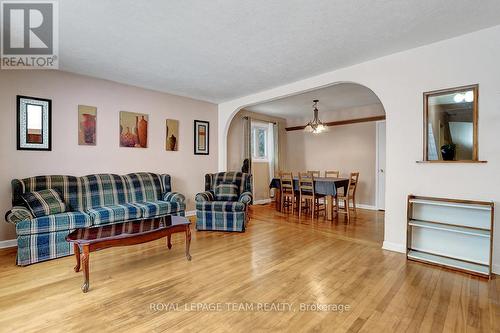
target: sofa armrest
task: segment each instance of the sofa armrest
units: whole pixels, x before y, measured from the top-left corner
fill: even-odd
[[[196,202],[215,201],[215,196],[213,192],[211,191],[206,191],[196,194],[195,199]]]
[[[163,199],[165,201],[171,202],[184,203],[185,201],[185,197],[183,194],[176,192],[168,192],[164,194]]]
[[[247,191],[248,192],[243,192],[239,197],[238,201],[243,203],[247,205],[252,203],[253,199],[253,197],[252,193]]]
[[[20,206],[14,206],[12,209],[7,212],[5,216],[5,220],[10,223],[16,224],[17,223],[25,220],[29,220],[33,218],[32,214],[31,213],[27,208]]]

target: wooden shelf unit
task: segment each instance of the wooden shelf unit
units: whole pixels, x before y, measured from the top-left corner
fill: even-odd
[[[485,277],[491,277],[494,215],[494,203],[492,202],[438,198],[409,195],[407,206],[407,259],[441,266]]]

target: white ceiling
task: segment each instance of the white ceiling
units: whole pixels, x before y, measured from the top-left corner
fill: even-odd
[[[214,102],[221,102],[392,53],[488,27],[500,24],[500,0],[380,0],[376,1],[362,0],[254,0],[250,1],[222,0],[143,1],[135,0],[59,0],[60,16],[60,69]]]
[[[300,94],[244,108],[249,111],[285,118],[298,118],[311,115],[313,100],[319,99],[318,108],[321,114],[325,112],[331,112],[356,107],[377,104],[381,102],[378,98],[370,89],[360,85],[349,83],[342,83]]]

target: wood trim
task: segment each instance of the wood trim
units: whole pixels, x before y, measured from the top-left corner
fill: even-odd
[[[425,163],[435,164],[439,163],[442,164],[450,163],[461,164],[483,164],[488,162],[489,161],[479,160],[459,160],[453,161],[435,160],[421,160],[415,162],[418,163],[427,164]]]
[[[350,124],[368,122],[381,121],[386,119],[386,118],[385,114],[381,116],[377,116],[361,118],[330,122],[324,123],[325,125],[330,127],[333,126],[337,126]],[[306,126],[305,125],[301,126],[285,127],[286,131],[288,131],[303,130]]]
[[[478,111],[479,89],[479,84],[472,84],[474,85],[469,85],[446,89],[442,89],[423,93],[423,110],[424,108],[423,117],[423,162],[440,163],[485,163],[485,161],[479,161],[478,140]],[[428,160],[428,98],[431,96],[436,96],[464,91],[463,90],[474,90],[473,115],[473,153],[472,160],[468,161],[440,161]]]
[[[489,206],[493,207],[494,203],[493,202],[485,201],[467,200],[461,199],[454,199],[446,198],[432,197],[424,196],[408,195],[408,200],[414,199],[421,200],[438,201],[450,203],[464,204],[479,205]]]

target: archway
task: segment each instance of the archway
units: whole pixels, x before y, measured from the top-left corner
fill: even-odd
[[[234,110],[231,120],[227,125],[226,140],[226,168],[230,170],[235,169],[235,161],[240,161],[241,157],[235,158],[235,147],[241,147],[241,143],[235,135],[235,123],[241,119],[241,115],[251,113],[258,116],[257,120],[277,122],[280,117],[286,118],[287,136],[289,140],[295,140],[286,146],[296,152],[310,152],[316,146],[332,146],[322,150],[322,155],[307,153],[307,164],[285,162],[285,170],[294,172],[309,170],[334,170],[339,169],[344,176],[348,175],[350,171],[360,171],[362,176],[358,193],[358,198],[361,207],[368,209],[384,208],[383,204],[385,197],[384,185],[385,173],[385,163],[378,151],[385,153],[385,109],[377,95],[368,87],[352,82],[337,82],[332,84],[299,92],[257,103],[253,103]],[[312,116],[311,101],[316,98],[320,100],[320,117],[323,122],[332,124],[331,131],[326,137],[320,135],[311,137],[293,129],[305,125]],[[336,143],[335,154],[329,151]],[[326,140],[332,140],[334,145],[328,145]],[[285,152],[279,156],[289,156],[289,152]],[[351,145],[356,141],[356,147]],[[380,148],[379,143],[384,144]]]

